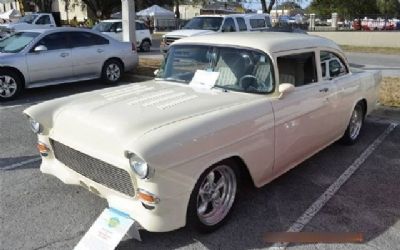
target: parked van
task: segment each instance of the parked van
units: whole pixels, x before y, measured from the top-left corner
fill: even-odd
[[[201,35],[210,34],[217,32],[233,32],[250,31],[263,30],[271,28],[271,20],[269,14],[229,14],[227,15],[203,15],[195,17],[188,22],[181,30],[176,30],[168,33],[163,36],[160,47],[161,52],[166,53],[171,43],[181,38],[186,37]]]
[[[121,41],[123,40],[122,33],[122,19],[111,19],[107,20],[102,20],[92,28],[98,31],[111,37],[117,40]],[[148,27],[144,23],[143,21],[136,20],[136,30],[135,34],[137,47],[142,51],[148,52],[151,48],[152,42],[151,35]]]

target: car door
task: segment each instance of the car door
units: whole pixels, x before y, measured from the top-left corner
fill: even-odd
[[[90,32],[80,31],[74,32],[69,32],[69,36],[71,41],[71,51],[73,63],[73,66],[72,66],[75,77],[82,78],[89,78],[100,77],[103,64],[107,58],[109,47],[109,40],[103,37],[96,34]]]
[[[278,99],[272,102],[275,115],[275,161],[274,172],[277,174],[286,170],[302,161],[335,139],[335,135],[332,122],[335,118],[335,112],[332,108],[337,99],[336,86],[328,82],[318,80],[318,73],[321,68],[317,68],[316,51],[288,53],[277,57],[277,61],[280,83],[292,83],[295,87],[293,91],[285,94]]]
[[[26,61],[31,84],[39,84],[44,82],[59,81],[63,81],[73,77],[72,69],[71,50],[69,46],[68,38],[65,32],[55,32],[46,35],[38,41],[26,55]],[[45,46],[48,50],[46,51],[35,52],[34,49],[39,46]]]

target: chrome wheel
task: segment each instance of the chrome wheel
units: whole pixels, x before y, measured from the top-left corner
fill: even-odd
[[[237,182],[235,173],[231,167],[224,165],[220,165],[213,169],[206,177],[201,184],[197,197],[197,216],[202,223],[208,226],[212,226],[222,221],[226,216],[232,207],[235,198],[237,186]]]
[[[0,97],[7,98],[14,96],[17,91],[17,87],[18,88],[16,80],[12,77],[8,75],[0,75]]]
[[[108,80],[113,82],[119,80],[119,79],[121,76],[121,71],[120,66],[115,63],[111,63],[107,66],[106,71],[106,75]]]
[[[351,139],[354,140],[358,137],[362,126],[363,120],[363,114],[362,107],[359,105],[357,105],[354,110],[352,114],[349,126],[349,134]]]

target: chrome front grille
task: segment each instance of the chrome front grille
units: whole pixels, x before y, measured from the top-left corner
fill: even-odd
[[[180,39],[180,37],[166,37],[165,41],[166,45],[169,45],[175,41]]]
[[[92,180],[109,188],[113,189],[117,191],[133,197],[135,193],[131,178],[128,172],[122,169],[116,167],[98,159],[92,157],[81,152],[71,148],[57,141],[51,140],[51,144],[54,151],[54,154],[57,160],[61,162],[71,169],[80,174]]]

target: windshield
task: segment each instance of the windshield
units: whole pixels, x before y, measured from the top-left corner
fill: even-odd
[[[115,22],[100,22],[94,26],[93,29],[94,30],[101,32],[115,32],[116,27],[115,29],[117,23]]]
[[[246,49],[220,47],[201,45],[177,45],[171,47],[164,62],[157,75],[156,79],[179,82],[186,84],[193,84],[193,78],[200,73],[211,78],[216,76],[216,80],[213,83],[213,87],[221,88],[228,90],[250,93],[271,93],[274,89],[273,67],[270,58],[265,54],[259,52]],[[209,82],[209,79],[204,79],[205,82]]]
[[[211,30],[215,31],[219,30],[222,23],[223,19],[222,17],[195,17],[186,24],[183,29],[187,29],[204,30]]]
[[[41,33],[31,32],[20,32],[9,36],[2,40],[0,40],[0,53],[17,53],[24,49],[32,40],[40,34]]]
[[[32,23],[36,18],[39,15],[35,14],[30,14],[32,15],[27,15],[21,18],[20,18],[18,22],[22,23],[23,22],[30,24],[32,24]]]

